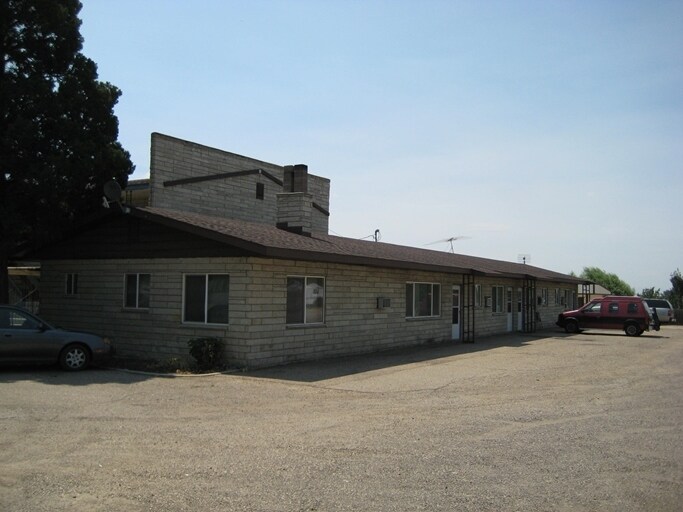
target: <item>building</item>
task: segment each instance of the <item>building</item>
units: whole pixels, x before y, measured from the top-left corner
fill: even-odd
[[[559,312],[576,305],[578,278],[528,265],[328,235],[330,180],[309,173],[305,165],[279,166],[159,134],[152,135],[148,206],[115,205],[62,240],[41,250],[41,314],[64,325],[113,335],[120,354],[162,360],[187,354],[187,341],[200,336],[221,337],[226,343],[226,358],[235,365],[258,367],[326,357],[369,352],[436,341],[472,341],[483,336],[514,331],[534,332],[538,325],[552,325]]]

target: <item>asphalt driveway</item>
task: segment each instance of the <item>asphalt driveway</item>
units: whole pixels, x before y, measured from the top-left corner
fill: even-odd
[[[683,509],[683,326],[668,327],[635,339],[612,333],[587,333],[569,337],[554,331],[546,337],[518,335],[481,341],[472,345],[438,345],[368,357],[351,358],[228,375],[167,378],[104,369],[68,375],[53,368],[0,368],[0,508],[4,511],[330,511],[353,510],[409,511],[554,510],[579,511],[679,511]]]

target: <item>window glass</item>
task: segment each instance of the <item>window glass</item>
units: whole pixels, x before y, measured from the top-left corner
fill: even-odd
[[[497,313],[503,312],[503,296],[504,290],[502,286],[493,286],[492,289],[492,312]]]
[[[130,308],[135,308],[137,304],[137,274],[127,274],[125,282],[125,299],[124,306]]]
[[[149,308],[149,303],[150,279],[150,274],[126,274],[125,279],[124,307],[131,308]]]
[[[406,317],[422,317],[439,316],[441,308],[440,304],[441,298],[440,284],[432,283],[406,283]]]
[[[150,274],[139,274],[138,289],[138,308],[149,308],[150,300],[150,282],[151,278]]]
[[[617,303],[610,303],[608,309],[609,312],[612,313],[618,313],[619,309],[619,304]]]
[[[228,311],[229,283],[229,276],[225,275],[208,275],[208,282],[207,305],[207,323],[229,324]]]
[[[206,278],[202,275],[200,276],[185,276],[185,299],[184,320],[188,322],[204,322],[205,318],[204,311],[206,291],[205,284]]]
[[[66,275],[66,284],[65,289],[66,295],[74,295],[78,293],[78,274],[71,273]]]
[[[406,283],[406,317],[414,317],[413,308],[414,303],[413,292],[413,283]]]
[[[431,316],[439,316],[441,308],[440,307],[440,297],[441,299],[440,284],[432,284],[432,307]]]
[[[304,324],[304,296],[305,278],[301,277],[289,277],[287,280],[287,305],[286,320],[287,324]]]
[[[36,320],[21,312],[13,311],[9,311],[9,322],[8,327],[12,328],[21,329],[37,329],[40,324]]]
[[[287,277],[287,301],[286,322],[293,325],[300,324],[315,324],[324,322],[325,298],[325,280],[321,277],[297,277]]]
[[[420,283],[415,285],[415,308],[416,316],[431,316],[432,300],[431,296],[432,288],[431,284],[424,284]]]
[[[601,303],[595,303],[593,304],[589,304],[589,305],[586,309],[587,312],[594,313],[599,313],[601,309]]]
[[[306,278],[306,323],[322,323],[324,319],[324,296],[325,292],[324,287],[324,278]]]
[[[185,275],[184,315],[183,321],[218,324],[229,324],[229,275],[225,274]]]
[[[638,311],[637,304],[635,303],[629,303],[627,307],[628,314],[629,313],[637,313]]]

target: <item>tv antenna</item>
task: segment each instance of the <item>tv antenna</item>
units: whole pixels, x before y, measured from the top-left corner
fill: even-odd
[[[360,240],[373,239],[375,243],[381,241],[382,235],[381,237],[381,233],[379,229],[376,229],[373,235],[369,235],[365,237],[361,238],[362,239]]]
[[[529,254],[518,254],[518,259],[517,257],[518,263],[525,264],[530,264],[531,262],[531,255]]]
[[[444,243],[448,243],[450,244],[450,248],[449,253],[455,253],[454,249],[453,242],[458,241],[456,240],[468,239],[472,237],[466,236],[455,236],[446,239],[440,240],[426,244],[426,246]]]

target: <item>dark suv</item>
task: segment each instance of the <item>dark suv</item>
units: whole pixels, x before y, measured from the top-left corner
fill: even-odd
[[[593,300],[578,310],[568,311],[559,314],[556,325],[564,328],[567,333],[576,333],[584,329],[617,329],[622,330],[629,336],[638,336],[652,328],[658,331],[660,327],[659,322],[652,314],[650,308],[642,298],[633,296],[608,296]]]

